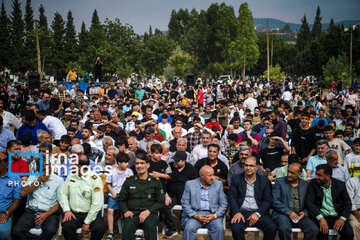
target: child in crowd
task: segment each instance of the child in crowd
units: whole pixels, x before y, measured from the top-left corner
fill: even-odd
[[[130,160],[130,158],[126,153],[120,152],[119,153],[116,158],[117,166],[112,169],[111,175],[108,175],[106,179],[107,187],[109,191],[108,208],[107,215],[108,227],[109,233],[106,240],[111,240],[114,236],[113,230],[114,216],[114,210],[118,209],[119,207],[117,200],[119,192],[120,192],[123,184],[128,177],[133,175],[132,170],[128,168],[128,164]]]
[[[350,176],[353,177],[360,176],[360,138],[356,138],[354,141],[353,147],[355,151],[345,156],[344,162],[344,166],[347,170],[348,169]]]
[[[68,158],[70,155],[69,148],[71,144],[71,137],[67,135],[62,135],[64,136],[61,136],[59,147],[54,147],[52,151],[52,154],[58,154],[56,157],[59,158],[59,154],[61,154],[65,154]],[[61,162],[63,162],[63,159],[61,159]]]
[[[327,141],[328,141],[330,148],[330,150],[333,150],[337,152],[339,159],[339,163],[341,163],[341,165],[344,165],[344,160],[343,156],[345,151],[349,151],[347,152],[350,153],[352,152],[351,147],[342,140],[335,138],[334,139],[335,131],[331,126],[326,126],[323,131],[324,134]]]

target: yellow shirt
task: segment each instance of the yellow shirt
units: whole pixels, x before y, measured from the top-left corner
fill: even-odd
[[[69,71],[68,75],[69,79],[69,80],[74,81],[76,80],[76,72],[74,71]]]

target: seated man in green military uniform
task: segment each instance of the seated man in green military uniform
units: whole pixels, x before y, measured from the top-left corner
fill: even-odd
[[[125,219],[122,231],[122,238],[129,240],[135,239],[135,231],[139,228],[143,228],[145,237],[146,240],[157,240],[157,227],[159,219],[158,214],[159,209],[164,205],[164,195],[162,186],[160,180],[149,175],[148,172],[148,168],[150,167],[149,160],[145,152],[136,154],[135,167],[137,175],[128,177],[128,178],[123,185],[118,199],[119,203],[119,207],[123,214]]]
[[[105,224],[101,214],[101,210],[104,204],[103,185],[101,178],[96,176],[95,173],[91,172],[89,166],[89,159],[85,154],[79,156],[78,164],[74,168],[75,174],[69,174],[62,188],[60,198],[60,204],[64,213],[62,224],[63,232],[65,240],[77,240],[78,238],[76,231],[78,228],[82,228],[81,234],[91,233],[91,240],[101,240],[105,231]]]

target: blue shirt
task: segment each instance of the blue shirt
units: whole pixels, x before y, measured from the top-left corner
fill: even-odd
[[[26,207],[32,210],[37,211],[48,211],[58,202],[60,198],[61,188],[63,183],[63,179],[57,175],[51,174],[48,181],[40,184],[32,193],[28,195]],[[25,185],[26,186],[30,185],[38,179],[38,176],[30,176],[27,181]]]
[[[21,180],[19,176],[10,176],[6,175],[2,177],[0,177],[0,190],[1,188],[0,195],[0,213],[2,213],[6,211],[12,204],[14,199],[21,199],[21,194],[20,196],[21,188]]]
[[[45,131],[49,133],[49,131],[46,126],[42,123],[40,122],[36,122],[36,126],[34,128],[30,128],[26,123],[21,126],[18,130],[17,140],[22,140],[23,136],[28,132],[31,132],[32,134],[32,145],[37,145],[39,142],[37,137],[37,133],[40,129],[41,130]]]
[[[316,167],[321,164],[327,164],[327,162],[325,156],[322,160],[318,155],[315,156],[311,156],[308,160],[306,167],[306,170],[312,170],[311,177],[312,178],[314,178],[316,173]]]
[[[15,137],[13,133],[9,130],[5,128],[2,128],[0,131],[0,152],[5,152],[6,150],[7,143],[11,140],[15,140]]]
[[[326,127],[328,124],[328,120],[325,118],[321,118],[317,117],[315,118],[314,118],[311,124],[313,126],[317,126],[319,121],[319,120],[323,120],[325,124]]]
[[[49,109],[50,107],[50,106],[49,102],[46,103],[42,101],[41,100],[38,104],[39,106],[39,110],[45,110],[45,111]]]
[[[209,188],[212,186],[210,185],[206,188],[204,188],[200,180],[199,178],[199,180],[201,192],[200,206],[200,210],[203,211],[210,210],[209,197]]]

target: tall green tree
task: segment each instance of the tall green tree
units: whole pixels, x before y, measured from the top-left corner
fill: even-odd
[[[96,8],[93,13],[92,18],[91,25],[89,31],[89,45],[94,47],[95,49],[99,49],[102,43],[104,31],[103,33],[103,25],[102,27]],[[91,56],[94,62],[98,54],[97,51],[93,51],[89,54],[94,54],[94,56]]]
[[[24,47],[25,55],[24,62],[26,62],[26,69],[35,70],[37,65],[36,50],[36,38],[34,30],[34,21],[33,10],[31,4],[31,0],[27,0],[26,3],[24,20],[25,18],[25,40]]]
[[[78,36],[79,41],[79,45],[78,50],[79,48],[79,54],[86,51],[86,47],[87,48],[89,43],[88,42],[88,32],[86,28],[86,24],[82,20],[81,28],[80,32]]]
[[[43,72],[50,69],[50,63],[51,65],[50,58],[52,50],[51,45],[52,38],[50,29],[48,27],[47,16],[46,18],[45,11],[43,5],[40,5],[39,10],[38,33],[39,31],[39,41],[41,57],[41,67]],[[50,73],[52,72],[46,71]]]
[[[65,66],[64,45],[65,27],[64,28],[65,23],[63,19],[63,18],[59,12],[55,12],[51,27],[52,29],[52,37],[53,41],[52,48],[52,66],[56,71],[64,68]]]
[[[45,14],[45,10],[42,4],[41,4],[39,8],[39,23],[38,27],[41,28],[45,27],[46,29],[48,26],[47,18]]]
[[[239,12],[239,33],[238,38],[235,45],[234,45],[236,49],[232,51],[238,59],[238,61],[242,67],[242,79],[245,79],[246,68],[247,70],[257,63],[259,56],[259,48],[257,42],[258,39],[255,33],[255,29],[252,14],[248,7],[248,3],[245,2],[240,5]]]
[[[318,5],[315,18],[313,27],[311,33],[312,37],[315,38],[320,36],[322,32],[322,28],[321,19],[322,19],[320,15],[320,8]]]
[[[311,39],[311,35],[310,28],[307,21],[306,15],[305,14],[301,21],[302,22],[301,27],[297,35],[297,40],[296,45],[300,51],[304,49]]]
[[[216,23],[216,29],[217,27],[216,35],[217,39],[216,40],[216,45],[220,50],[221,55],[222,59],[219,59],[228,73],[228,70],[232,76],[236,67],[236,60],[233,55],[230,49],[231,47],[231,43],[237,40],[238,36],[239,28],[238,24],[239,24],[232,6],[228,6],[223,2],[219,7],[218,13],[217,14],[218,20]],[[218,74],[224,74],[223,72]]]
[[[77,51],[77,44],[76,33],[73,16],[72,17],[72,13],[69,9],[67,16],[67,19],[65,32],[64,41],[64,47],[66,59],[67,62],[72,62],[76,61],[78,56]]]
[[[10,31],[9,27],[10,22],[7,16],[6,10],[5,7],[4,0],[3,0],[1,5],[0,26],[0,33],[1,31],[0,38],[0,70],[2,70],[6,67],[9,67],[10,51]]]
[[[26,65],[23,64],[24,58],[24,35],[25,37],[24,28],[24,23],[22,17],[21,5],[19,1],[20,0],[13,0],[12,5],[13,10],[12,11],[10,16],[11,22],[11,30],[10,34],[11,38],[11,54],[10,63],[9,67],[13,73],[21,72],[25,72],[26,70]]]
[[[25,17],[24,15],[25,21],[25,31],[28,32],[32,32],[34,28],[33,10],[31,6],[31,0],[27,0],[26,2],[25,11]]]
[[[142,56],[142,64],[145,69],[145,73],[148,75],[154,75],[158,76],[162,75],[164,70],[167,65],[167,61],[172,53],[174,46],[173,41],[169,39],[164,35],[162,33],[155,30],[155,34],[149,37],[149,38],[145,43],[144,41]]]

